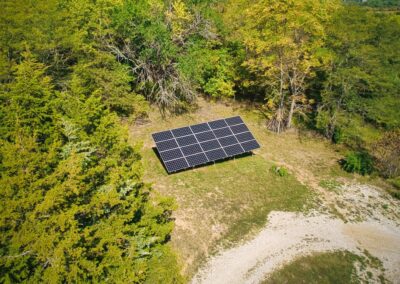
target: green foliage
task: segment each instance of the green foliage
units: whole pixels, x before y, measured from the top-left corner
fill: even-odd
[[[0,263],[3,281],[63,282],[100,281],[110,278],[116,281],[127,281],[140,282],[146,279],[152,257],[166,255],[172,257],[164,245],[173,226],[169,219],[174,206],[171,200],[160,198],[149,200],[149,187],[141,181],[141,163],[137,148],[132,148],[127,142],[126,132],[120,127],[118,118],[101,103],[101,96],[93,94],[87,99],[76,98],[71,104],[68,97],[54,91],[49,76],[44,75],[45,67],[27,54],[22,62],[15,67],[15,80],[7,85],[8,92],[2,95],[7,104],[1,110],[6,114],[1,134],[1,210],[2,246]]]
[[[149,100],[157,105],[164,115],[167,111],[178,112],[186,108],[195,100],[195,93],[187,78],[180,72],[176,63],[179,59],[179,54],[184,53],[186,44],[190,36],[197,31],[197,27],[193,30],[189,29],[195,19],[182,0],[172,1],[169,6],[162,0],[153,1],[143,0],[141,1],[126,1],[114,8],[111,14],[111,24],[112,34],[107,41],[106,45],[109,50],[123,62],[128,64],[135,75],[136,91],[143,93]]]
[[[285,177],[289,175],[288,171],[285,167],[281,166],[278,166],[274,165],[271,167],[271,171],[275,174],[281,177]]]
[[[290,127],[295,114],[303,115],[311,102],[306,99],[307,82],[315,76],[314,70],[325,60],[326,54],[321,48],[325,37],[324,23],[328,21],[337,8],[339,2],[335,1],[328,2],[311,0],[307,1],[287,1],[261,0],[257,1],[233,0],[228,2],[225,14],[226,22],[231,27],[231,37],[235,40],[242,42],[246,49],[246,57],[242,64],[252,76],[248,81],[250,85],[257,85],[265,96],[265,113],[270,121],[269,128],[277,132]]]
[[[361,116],[363,121],[374,127],[382,127],[388,129],[399,127],[398,122],[400,118],[398,111],[400,83],[398,79],[399,75],[399,60],[398,51],[400,44],[398,34],[400,27],[399,17],[395,15],[383,15],[370,10],[354,6],[345,6],[336,12],[331,22],[327,23],[326,31],[328,35],[325,44],[331,55],[327,63],[321,70],[321,75],[318,79],[324,79],[320,95],[320,101],[316,119],[316,125],[328,138],[332,138],[336,128],[340,128],[345,132],[357,132],[356,126],[363,124],[356,121]],[[368,137],[361,135],[359,139],[367,141]]]
[[[391,195],[398,199],[400,199],[400,177],[398,177],[396,178],[390,179],[388,180],[390,183],[391,184],[395,187],[395,190],[391,191],[390,190]]]
[[[235,69],[233,58],[225,48],[218,48],[218,45],[201,41],[200,41],[192,45],[186,54],[180,58],[180,69],[187,77],[192,78],[194,84],[201,90],[215,99],[232,97],[235,93],[234,87]]]
[[[372,173],[373,167],[373,161],[371,157],[368,153],[364,152],[349,152],[351,153],[347,154],[344,160],[343,165],[343,169],[349,172],[354,172],[359,173],[363,175]]]
[[[389,180],[393,186],[394,186],[398,189],[400,189],[400,177],[397,177],[397,178]]]
[[[154,278],[154,273],[165,273],[168,283],[181,283],[176,257],[167,244],[173,226],[171,215],[175,205],[171,199],[149,194],[152,188],[143,183],[140,145],[132,146],[128,141],[127,129],[123,128],[118,115],[136,117],[145,115],[147,104],[132,88],[133,77],[129,68],[116,60],[106,48],[104,36],[108,34],[109,12],[118,2],[110,0],[95,4],[90,1],[51,1],[6,1],[1,19],[10,29],[2,30],[0,42],[0,81],[0,119],[0,196],[0,282],[52,282],[123,282],[138,283]]]
[[[336,128],[335,129],[333,133],[332,140],[332,141],[337,144],[341,143],[342,142],[344,138],[343,132],[340,127],[339,129],[338,127]]]
[[[223,78],[219,77],[215,78],[211,78],[204,87],[204,91],[208,94],[210,94],[212,98],[229,97],[233,97],[235,93],[233,89],[234,85],[232,82],[224,80]]]

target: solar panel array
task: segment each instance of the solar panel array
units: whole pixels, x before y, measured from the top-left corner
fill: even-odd
[[[230,157],[251,151],[260,147],[258,143],[243,121],[240,116],[236,116],[228,118],[212,121],[155,133],[152,135],[161,158],[168,172],[170,173]]]

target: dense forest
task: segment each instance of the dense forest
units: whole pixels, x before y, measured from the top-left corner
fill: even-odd
[[[150,106],[158,108],[165,117],[191,111],[200,95],[212,101],[234,99],[250,105],[264,115],[266,129],[279,133],[293,127],[309,129],[350,150],[343,162],[344,169],[357,173],[379,175],[400,188],[400,16],[397,1],[366,1],[357,6],[357,1],[287,0],[96,0],[22,0],[12,1],[2,0],[0,16],[0,189],[0,241],[0,279],[2,283],[23,282],[121,282],[178,283],[182,281],[177,260],[168,243],[173,226],[171,214],[175,207],[174,200],[153,194],[150,186],[144,183],[139,141],[128,141],[128,132],[122,121],[133,122],[145,116]]]

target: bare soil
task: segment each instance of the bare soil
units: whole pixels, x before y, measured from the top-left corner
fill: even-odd
[[[334,250],[346,250],[361,255],[366,251],[381,261],[385,270],[384,277],[393,283],[400,283],[400,225],[399,221],[400,203],[378,189],[367,185],[350,184],[338,187],[337,200],[343,201],[341,208],[347,221],[330,214],[315,211],[309,214],[286,212],[273,212],[269,214],[267,226],[262,230],[251,240],[228,250],[222,251],[208,261],[192,280],[192,283],[259,283],[275,270],[303,255]],[[373,275],[371,282],[378,282],[379,271],[372,271]]]

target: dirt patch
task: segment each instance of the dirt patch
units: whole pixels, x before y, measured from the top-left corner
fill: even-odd
[[[335,216],[326,212],[316,211],[309,215],[286,212],[272,212],[268,218],[268,225],[253,239],[244,244],[220,253],[209,261],[207,265],[193,278],[192,283],[260,283],[269,273],[300,256],[306,254],[335,250],[347,250],[362,255],[366,250],[381,261],[385,269],[385,277],[394,283],[399,283],[400,275],[400,220],[399,216],[400,202],[378,188],[372,186],[360,184],[344,184],[336,188],[330,196],[329,201],[323,200],[323,203],[330,202],[338,203],[344,218],[340,219]],[[378,273],[373,274],[377,280]]]
[[[269,216],[267,226],[254,239],[240,246],[224,251],[212,258],[204,268],[193,278],[192,283],[260,283],[268,274],[300,256],[312,253],[336,250],[347,250],[362,255],[365,249],[381,260],[386,270],[385,276],[394,283],[400,279],[400,228],[392,223],[381,224],[375,221],[367,221],[356,224],[346,223],[339,219],[315,212],[313,217],[287,212],[272,212]],[[385,247],[377,246],[383,240],[389,241]],[[378,275],[373,275],[376,280]]]

